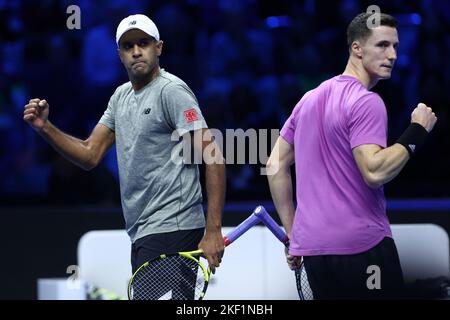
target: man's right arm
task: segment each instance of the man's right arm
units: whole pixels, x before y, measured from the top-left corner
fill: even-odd
[[[295,213],[295,209],[293,199],[293,189],[290,168],[294,161],[294,149],[281,135],[276,142],[266,165],[267,174],[271,195],[277,211],[283,225],[289,237],[291,236],[291,230]]]
[[[93,168],[98,164],[115,141],[115,136],[114,131],[103,125],[99,124],[95,127],[88,139],[82,140],[69,135],[56,128],[48,119],[49,111],[49,106],[46,100],[35,99],[31,99],[25,107],[23,119],[51,145],[59,153],[67,159],[84,169],[89,170]]]
[[[295,214],[295,209],[293,199],[293,189],[290,168],[295,159],[294,149],[281,135],[276,142],[266,165],[267,174],[271,195],[277,211],[282,223],[289,238],[291,238],[293,222]],[[300,267],[301,257],[297,256],[293,256],[289,254],[287,248],[285,251],[288,267],[293,270]]]

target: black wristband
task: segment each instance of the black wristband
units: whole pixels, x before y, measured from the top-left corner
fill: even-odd
[[[411,123],[410,125],[396,142],[403,145],[407,150],[411,156],[422,146],[426,139],[428,135],[428,131],[421,125],[417,123]]]

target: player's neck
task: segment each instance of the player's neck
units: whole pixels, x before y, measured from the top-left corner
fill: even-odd
[[[134,91],[138,91],[157,78],[160,74],[160,69],[159,65],[156,65],[150,73],[144,77],[140,78],[130,78],[131,83]]]
[[[364,68],[360,60],[355,60],[355,59],[351,57],[348,61],[347,65],[343,73],[343,75],[347,75],[352,76],[358,79],[364,85],[367,90],[369,90],[377,84],[378,80],[373,79],[372,80],[370,76]]]

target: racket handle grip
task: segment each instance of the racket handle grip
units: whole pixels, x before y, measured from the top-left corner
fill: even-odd
[[[265,208],[263,206],[259,206],[255,209],[254,213],[266,226],[280,241],[286,245],[289,243],[289,239],[285,232],[284,231],[274,220],[267,212]]]
[[[252,227],[260,222],[260,220],[253,212],[247,219],[242,222],[234,229],[224,237],[224,243],[226,247],[230,244]]]

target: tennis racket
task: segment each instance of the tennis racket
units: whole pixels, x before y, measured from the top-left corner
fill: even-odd
[[[202,257],[203,251],[200,249],[195,251],[167,254],[163,254],[153,260],[146,262],[136,270],[131,279],[128,286],[128,298],[131,300],[203,300],[208,286],[211,269],[205,267],[207,260]],[[254,211],[250,216],[224,237],[224,245],[228,246],[243,234],[249,229],[260,222]]]
[[[266,226],[286,247],[289,247],[289,239],[284,231],[273,219],[267,212],[263,206],[260,206],[255,209],[254,213]],[[300,267],[295,270],[296,284],[299,296],[301,300],[313,300],[314,298],[312,290],[310,287],[305,267],[302,260]]]

